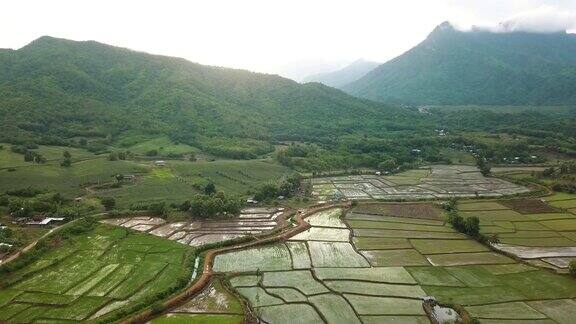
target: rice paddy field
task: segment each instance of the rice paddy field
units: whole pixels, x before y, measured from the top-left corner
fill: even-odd
[[[198,220],[175,222],[168,223],[162,218],[158,217],[142,216],[103,219],[102,222],[111,225],[115,225],[146,233],[184,244],[197,247],[202,245],[230,240],[253,235],[263,234],[281,226],[284,222],[285,213],[289,212],[282,207],[258,207],[244,209],[239,216],[235,218],[212,220]]]
[[[505,256],[453,230],[445,224],[442,211],[430,203],[391,204],[381,203],[361,204],[349,210],[334,208],[322,211],[305,218],[311,227],[285,241],[217,255],[212,269],[248,304],[251,313],[267,323],[282,323],[298,321],[304,323],[430,323],[422,305],[424,296],[433,296],[438,302],[462,305],[469,315],[485,323],[574,323],[576,319],[576,280]],[[503,204],[486,201],[483,212],[508,209]],[[470,206],[458,205],[471,212],[475,211],[479,202],[471,201]]]
[[[457,165],[434,165],[429,168],[412,170],[389,176],[367,175],[359,175],[318,178],[313,179],[313,195],[320,201],[330,200],[334,198],[341,197],[351,200],[366,200],[371,199],[401,201],[425,199],[443,199],[451,197],[496,197],[527,192],[530,189],[500,179],[483,177],[475,166]]]
[[[542,199],[517,199],[494,201],[463,201],[458,204],[459,214],[464,217],[475,216],[480,219],[480,229],[482,233],[496,239],[498,243],[492,244],[495,248],[515,255],[534,265],[553,269],[562,272],[567,270],[569,262],[576,259],[576,208],[576,195],[559,193]]]
[[[17,323],[62,323],[83,321],[110,322],[149,304],[181,287],[190,277],[189,257],[193,251],[191,247],[150,235],[137,233],[127,229],[101,224],[92,231],[63,240],[52,240],[51,250],[32,263],[14,272],[2,276],[0,292],[0,322]]]

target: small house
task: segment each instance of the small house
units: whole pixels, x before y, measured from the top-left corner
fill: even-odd
[[[61,217],[46,217],[40,220],[32,220],[27,222],[26,225],[39,226],[45,226],[50,224],[54,222],[60,222],[64,221],[65,218]]]
[[[162,160],[157,160],[159,161],[155,161],[154,164],[159,167],[163,167],[166,166],[166,161]]]
[[[256,204],[259,202],[257,201],[253,198],[249,198],[245,201],[250,204]]]

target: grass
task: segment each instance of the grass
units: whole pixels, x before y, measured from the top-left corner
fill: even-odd
[[[123,147],[135,154],[143,155],[152,150],[156,150],[160,156],[166,156],[169,154],[181,154],[194,153],[198,152],[198,149],[188,145],[184,144],[176,144],[167,137],[163,136],[164,137],[158,137],[147,139],[138,139],[137,144],[130,146],[136,138],[125,138],[120,140],[118,144]]]
[[[185,255],[193,250],[190,247],[149,235],[132,233],[125,229],[103,225],[98,225],[90,232],[53,243],[53,249],[31,264],[2,278],[4,288],[0,289],[0,296],[5,296],[3,309],[9,309],[5,312],[0,312],[0,318],[16,323],[37,320],[49,320],[60,321],[71,320],[78,321],[85,320],[104,309],[109,302],[124,302],[124,310],[128,310],[142,302],[145,306],[158,294],[164,294],[179,286],[182,280],[189,276],[189,269],[185,265]],[[169,247],[172,262],[168,265],[163,261],[146,260],[147,251],[156,248],[162,250]],[[115,310],[108,314],[102,313],[97,320],[114,318]],[[156,276],[161,271],[170,269],[166,277]],[[25,303],[31,306],[22,310],[21,303]],[[13,309],[21,309],[18,313],[9,314]]]
[[[413,249],[406,249],[402,250],[390,250],[362,251],[362,254],[367,257],[371,265],[375,267],[388,267],[405,266],[428,265],[430,264],[422,254],[417,251]]]
[[[71,155],[73,161],[77,161],[83,159],[98,157],[84,149],[70,147],[56,146],[48,146],[40,145],[38,149],[33,149],[32,151],[40,154],[48,160],[48,164],[58,164],[63,158],[64,151],[68,151]],[[24,155],[12,152],[10,149],[10,145],[0,143],[5,148],[0,151],[0,169],[13,167],[15,168],[34,165],[34,162],[24,162]]]
[[[131,174],[147,172],[148,168],[146,166],[129,161],[111,161],[101,158],[74,163],[71,167],[65,168],[58,165],[34,165],[18,168],[12,172],[5,170],[0,170],[0,192],[8,190],[19,189],[30,187],[58,192],[70,197],[87,194],[83,187],[89,184],[103,183],[115,181],[114,175],[119,174]]]
[[[434,254],[451,253],[474,252],[478,252],[489,251],[486,247],[479,243],[475,241],[471,240],[440,240],[418,239],[410,239],[410,244],[418,251],[423,254]]]
[[[232,194],[245,195],[249,190],[253,190],[260,185],[270,181],[274,181],[289,173],[289,169],[270,160],[220,160],[216,161],[200,161],[196,162],[174,161],[170,161],[170,166],[173,170],[175,175],[182,178],[189,183],[205,184],[211,182],[215,184],[218,189]]]

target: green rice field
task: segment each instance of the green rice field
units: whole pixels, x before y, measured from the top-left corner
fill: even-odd
[[[123,228],[99,225],[93,231],[63,240],[53,240],[51,250],[30,264],[14,272],[3,275],[1,280],[2,286],[0,290],[0,320],[12,323],[61,322],[90,320],[98,322],[107,322],[118,319],[140,308],[147,306],[158,298],[179,288],[188,280],[190,273],[188,258],[193,250],[187,246],[146,234],[137,234]]]

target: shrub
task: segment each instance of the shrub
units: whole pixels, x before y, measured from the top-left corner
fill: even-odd
[[[116,202],[114,198],[110,197],[104,197],[100,199],[102,204],[106,210],[110,210],[114,208],[116,206]]]
[[[576,260],[572,260],[569,264],[569,271],[570,275],[573,275],[571,276],[576,277]]]

